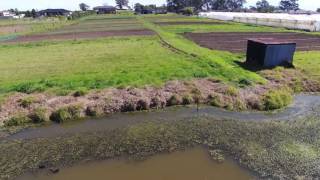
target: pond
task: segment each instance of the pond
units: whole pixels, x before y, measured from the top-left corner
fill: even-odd
[[[102,179],[119,180],[127,179],[134,180],[182,180],[200,180],[225,179],[233,180],[231,179],[244,180],[253,179],[253,176],[247,171],[239,166],[231,160],[227,160],[223,163],[218,163],[212,160],[209,155],[207,150],[203,148],[196,148],[185,151],[176,152],[168,154],[162,154],[151,157],[143,161],[130,161],[122,159],[116,160],[109,160],[100,162],[86,163],[80,164],[69,168],[61,169],[59,173],[55,174],[49,173],[48,169],[36,174],[28,174],[20,178],[22,180],[40,180],[44,179],[53,180],[61,180],[70,179],[85,180],[89,179],[94,180]]]

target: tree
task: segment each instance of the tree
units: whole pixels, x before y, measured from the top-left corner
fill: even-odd
[[[173,12],[178,12],[184,8],[185,7],[186,7],[184,3],[184,0],[167,0],[168,11]]]
[[[227,0],[226,3],[227,9],[232,11],[236,10],[241,9],[246,2],[246,0]]]
[[[258,1],[256,4],[256,10],[259,12],[265,13],[269,12],[273,12],[275,8],[274,6],[271,6],[267,0],[260,0],[262,1]]]
[[[28,9],[25,13],[25,17],[32,17],[32,15],[30,11]]]
[[[121,9],[125,6],[128,6],[129,2],[128,0],[116,0],[116,3],[119,8],[120,9]]]
[[[293,10],[295,11],[299,9],[299,7],[298,0],[281,0],[280,2],[280,6],[279,6],[281,10],[288,11]]]
[[[212,10],[226,10],[227,8],[226,4],[227,5],[226,1],[228,0],[212,0],[209,2]]]
[[[138,3],[137,2],[134,6],[135,13],[139,13],[138,14],[142,13],[142,12],[144,8],[144,6],[142,4]]]
[[[88,4],[82,3],[80,4],[79,5],[79,6],[82,11],[86,11],[91,7],[87,5]]]
[[[37,17],[37,14],[35,9],[32,9],[31,14],[32,17],[35,18]]]
[[[193,7],[196,12],[205,8],[208,10],[225,10],[232,11],[237,10],[243,7],[243,6],[246,2],[246,0],[167,0],[167,2],[168,10],[171,11],[178,12],[182,10],[187,7]]]
[[[318,7],[317,12],[320,13],[320,8],[319,9]]]

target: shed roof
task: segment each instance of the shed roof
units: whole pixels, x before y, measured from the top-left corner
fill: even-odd
[[[117,9],[115,7],[111,6],[98,6],[93,8],[94,10],[103,9],[107,9],[110,10],[108,9],[112,10]]]
[[[274,45],[289,44],[296,44],[296,43],[292,41],[282,40],[277,39],[273,38],[252,38],[248,39],[248,40],[256,42],[263,44],[270,45]]]
[[[64,9],[47,9],[39,11],[39,13],[56,13],[57,12],[62,13],[66,13],[71,12],[71,11]]]

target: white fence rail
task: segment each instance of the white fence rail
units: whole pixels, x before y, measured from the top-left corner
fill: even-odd
[[[244,13],[224,12],[202,12],[199,16],[213,19],[229,21],[233,21],[243,23],[258,25],[262,25],[276,27],[281,27],[291,29],[303,30],[312,31],[320,31],[320,14],[308,15],[300,15],[286,14],[264,13]]]

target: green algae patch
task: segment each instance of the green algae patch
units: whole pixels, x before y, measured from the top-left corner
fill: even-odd
[[[293,142],[289,143],[286,143],[279,147],[281,148],[283,152],[288,153],[288,155],[298,157],[309,159],[314,159],[318,158],[319,152],[319,150],[312,146],[313,145],[297,142]]]

